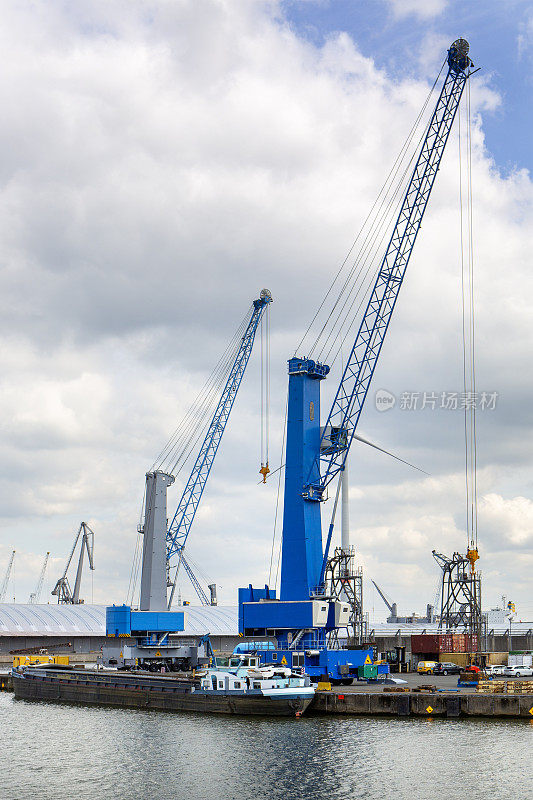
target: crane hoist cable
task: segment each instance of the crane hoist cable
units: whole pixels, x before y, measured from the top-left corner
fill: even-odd
[[[270,405],[270,333],[269,314],[270,310],[267,305],[264,314],[261,319],[260,328],[260,387],[261,397],[260,406],[261,442],[261,467],[259,472],[262,476],[262,484],[266,483],[267,476],[270,472],[269,463],[269,427]]]
[[[211,416],[223,386],[224,385],[241,342],[249,315],[249,311],[240,324],[213,370],[205,382],[176,429],[155,461],[152,469],[158,468],[176,476],[183,467],[195,446],[202,431]]]
[[[354,280],[352,288],[347,292],[342,306],[318,355],[319,360],[324,361],[333,366],[338,358],[343,346],[352,333],[353,328],[359,318],[363,305],[367,302],[381,264],[380,255],[390,233],[393,221],[397,216],[403,201],[407,181],[418,150],[427,133],[429,120],[418,139],[410,157],[405,164],[396,185],[392,187],[392,193],[379,217],[373,224],[374,230],[370,232],[358,256],[361,265],[359,275],[365,270],[361,280]],[[354,310],[355,302],[359,296],[359,301]],[[338,343],[337,351],[333,354],[334,348]],[[328,342],[329,348],[326,353]]]
[[[344,297],[343,309],[347,303],[346,297],[357,285],[369,253],[375,249],[374,245],[377,239],[381,238],[381,231],[385,228],[384,237],[388,226],[392,226],[393,221],[392,210],[396,208],[397,200],[404,188],[416,151],[411,152],[413,143],[442,71],[442,66],[439,74],[434,82],[412,127],[373,205],[352,245],[329,287],[298,346],[295,353],[301,350],[324,309],[329,298],[340,279],[358,242],[362,240],[353,263],[344,279],[330,310],[309,351],[310,358],[326,334],[331,333],[329,326],[335,313],[339,314],[338,307]],[[418,143],[424,138],[426,125]]]
[[[317,358],[329,363],[330,355],[340,337],[341,342],[332,365],[338,356],[339,351],[349,334],[354,321],[359,316],[359,312],[373,285],[377,271],[381,263],[380,257],[381,249],[390,233],[391,226],[398,213],[405,191],[405,185],[410,173],[411,167],[416,156],[416,149],[413,149],[410,157],[405,164],[395,184],[391,184],[360,248],[353,266],[333,309],[319,336],[327,335],[322,341],[322,345]],[[326,327],[344,294],[344,300],[333,321],[328,332]],[[418,149],[426,134],[427,124],[415,145]],[[354,312],[353,310],[354,303],[361,293],[364,292]],[[406,144],[410,146],[414,140],[412,136]],[[318,342],[318,338],[311,350],[312,354]],[[398,176],[399,169],[396,169],[394,177]],[[406,148],[404,157],[406,160],[408,152]],[[351,287],[349,282],[353,275]]]
[[[466,88],[465,108],[466,123],[464,133],[461,124],[461,114],[459,114],[459,169],[461,277],[463,376],[464,432],[465,458],[465,481],[467,558],[470,563],[472,575],[475,571],[475,563],[479,559],[478,542],[477,455],[476,409],[477,401],[476,377],[474,265],[472,167],[472,129],[470,83]],[[464,181],[463,171],[467,177]],[[463,157],[463,148],[466,152]]]
[[[206,431],[223,387],[226,382],[236,355],[240,348],[243,336],[246,330],[252,307],[250,306],[227,345],[212,371],[205,381],[178,425],[153,463],[151,470],[160,469],[176,476],[186,465],[199,440]],[[127,594],[128,602],[132,604],[136,593],[142,560],[142,545],[143,539],[142,530],[146,499],[146,486],[141,506],[137,537],[134,550]]]
[[[402,159],[392,177],[395,182],[391,182],[356,258],[356,262],[350,273],[349,277],[353,274],[356,264],[361,264],[351,286],[346,290],[348,279],[339,296],[338,302],[344,292],[344,301],[334,320],[318,354],[318,359],[333,366],[339,355],[342,346],[351,335],[353,327],[358,321],[360,312],[371,291],[381,264],[380,256],[402,204],[412,167],[419,149],[427,134],[430,122],[428,119],[416,141],[415,134],[433,91],[432,87],[408,139],[402,148]],[[340,343],[332,359],[333,350],[340,338]],[[355,300],[362,294],[360,299],[354,311]],[[322,334],[327,329],[324,324]]]
[[[281,479],[285,458],[286,434],[288,407],[288,390],[287,393],[285,407],[285,416],[283,426],[283,432],[281,452],[281,465],[277,468],[278,476],[276,499],[272,541],[270,561],[269,574],[267,585],[271,584],[275,545],[279,506],[281,487]],[[281,537],[279,546],[278,563],[278,569],[279,567],[279,555],[281,552],[282,537]],[[277,585],[277,573],[276,576],[276,580],[275,585]]]

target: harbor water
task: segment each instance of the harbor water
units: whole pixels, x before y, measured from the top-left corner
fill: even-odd
[[[239,718],[60,705],[15,700],[12,693],[0,695],[0,726],[2,745],[2,768],[0,772],[0,797],[4,800],[51,800],[74,797],[78,800],[206,800],[212,796],[226,800],[333,800],[351,797],[404,800],[474,800],[491,797],[533,798],[532,758],[533,720],[447,720],[407,718],[310,717],[299,719]]]

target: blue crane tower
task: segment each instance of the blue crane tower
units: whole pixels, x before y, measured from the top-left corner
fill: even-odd
[[[327,646],[328,634],[347,623],[349,606],[326,597],[324,579],[333,527],[332,521],[323,547],[321,521],[321,505],[327,498],[328,485],[343,471],[416,239],[467,79],[471,73],[467,41],[460,39],[452,44],[447,55],[447,73],[418,155],[389,243],[377,274],[374,286],[324,426],[320,422],[320,387],[330,370],[328,365],[303,357],[293,357],[288,361],[289,383],[280,598],[270,587],[239,589],[239,634],[259,640],[263,637],[275,637],[277,650],[259,650],[263,662],[276,661],[304,667],[311,676],[327,675],[334,680],[350,681],[359,666],[372,660],[372,649],[334,650]]]
[[[132,636],[136,641],[136,645],[126,645],[122,642],[106,644],[104,662],[128,666],[138,664],[167,666],[172,669],[178,666],[195,666],[196,660],[195,648],[178,647],[172,644],[170,634],[184,629],[184,611],[170,611],[167,596],[167,566],[170,559],[177,556],[190,578],[201,601],[208,604],[206,595],[184,556],[184,549],[223,435],[250,357],[258,327],[265,310],[272,301],[271,293],[263,288],[259,298],[253,301],[251,315],[238,348],[212,419],[171,523],[167,529],[167,490],[174,482],[174,475],[158,469],[146,473],[145,516],[140,531],[143,535],[143,545],[140,602],[140,611],[134,611],[128,606],[108,607],[106,618],[107,635],[111,639]]]

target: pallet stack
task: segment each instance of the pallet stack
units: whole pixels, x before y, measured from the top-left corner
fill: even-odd
[[[507,684],[507,694],[533,694],[533,681],[509,681]]]
[[[481,693],[490,693],[499,694],[506,693],[506,681],[498,681],[480,680],[477,685],[476,692]]]
[[[533,681],[493,681],[480,680],[476,689],[476,692],[481,693],[487,693],[517,695],[533,695]]]

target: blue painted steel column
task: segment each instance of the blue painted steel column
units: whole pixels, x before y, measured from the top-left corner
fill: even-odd
[[[310,592],[318,585],[323,556],[321,526],[321,503],[304,498],[301,491],[311,469],[314,481],[318,482],[320,477],[317,455],[320,443],[320,382],[329,373],[329,367],[307,359],[291,358],[289,362],[289,384],[283,530],[280,599],[284,601],[295,600],[309,600]]]

